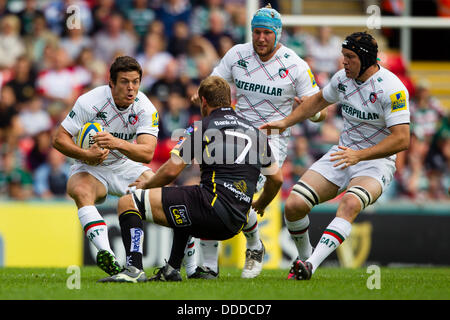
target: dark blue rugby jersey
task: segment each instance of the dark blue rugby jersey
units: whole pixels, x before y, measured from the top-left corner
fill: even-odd
[[[181,157],[185,163],[192,163],[193,158],[200,165],[201,177],[201,188],[205,190],[211,205],[222,218],[221,210],[224,215],[232,213],[234,217],[233,227],[242,227],[242,222],[246,221],[261,170],[268,167],[275,162],[269,146],[267,136],[245,119],[238,116],[232,108],[217,108],[208,116],[188,127],[171,153]],[[223,217],[226,224],[231,223],[227,217]]]

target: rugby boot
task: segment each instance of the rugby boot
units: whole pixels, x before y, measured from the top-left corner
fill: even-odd
[[[97,282],[103,283],[110,282],[126,282],[131,283],[146,282],[147,278],[144,271],[137,268],[133,266],[128,266],[120,272],[116,274],[106,278],[98,280]]]
[[[294,261],[290,269],[287,279],[290,280],[295,280],[295,267],[298,260],[300,260],[298,256]]]
[[[192,275],[186,277],[189,279],[207,279],[205,280],[217,279],[219,275],[219,273],[217,272],[215,272],[208,267],[202,266],[197,266],[196,270],[195,271]]]
[[[243,278],[254,278],[258,276],[262,270],[263,261],[265,253],[265,249],[264,245],[261,240],[262,249],[258,250],[253,250],[247,249],[246,252],[246,258],[243,270],[241,276]]]
[[[155,269],[154,276],[153,276],[147,280],[149,281],[182,281],[182,278],[179,270],[172,268],[167,262],[166,265],[162,267]]]
[[[297,258],[293,263],[293,264],[289,272],[288,278],[286,279],[291,280],[308,280],[311,278],[312,274],[312,268],[313,268],[311,263],[307,261],[305,262]]]
[[[101,250],[97,252],[96,262],[97,266],[111,276],[117,274],[123,270],[123,269],[112,254],[106,250]]]

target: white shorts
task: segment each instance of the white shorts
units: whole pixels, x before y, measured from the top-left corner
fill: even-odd
[[[383,192],[392,180],[396,169],[395,162],[384,158],[359,162],[355,165],[350,166],[343,170],[338,167],[332,167],[336,162],[330,161],[330,154],[339,151],[338,146],[335,145],[323,156],[312,165],[309,169],[315,171],[340,188],[339,192],[345,190],[351,180],[356,177],[363,176],[368,176],[377,180],[380,184]]]
[[[86,172],[90,174],[100,181],[105,187],[109,195],[121,196],[125,194],[129,191],[131,191],[128,185],[133,182],[144,172],[151,169],[143,164],[127,159],[123,164],[113,164],[105,166],[92,166],[82,163],[78,163],[78,162],[71,166],[70,176],[82,172]]]

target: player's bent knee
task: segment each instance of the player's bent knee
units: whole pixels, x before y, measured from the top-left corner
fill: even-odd
[[[153,222],[153,218],[152,209],[150,203],[149,195],[149,191],[147,188],[146,190],[140,189],[136,189],[136,190],[132,192],[129,196],[131,206],[140,212],[142,216],[143,220],[145,220]]]
[[[135,209],[135,207],[131,194],[128,194],[121,197],[118,202],[118,215],[120,216],[123,212],[131,209]]]
[[[82,184],[77,185],[73,186],[67,190],[68,195],[73,199],[76,201],[84,200],[86,201],[90,200],[94,201],[95,199],[95,192],[89,188],[86,188],[86,186]]]
[[[300,197],[309,208],[309,209],[313,209],[312,208],[320,203],[320,199],[318,194],[317,193],[314,189],[314,188],[307,184],[306,182],[299,180],[294,186],[291,192],[291,195],[295,195]]]
[[[361,186],[353,186],[346,191],[346,195],[351,195],[355,197],[358,201],[359,206],[360,204],[360,209],[361,211],[365,209],[366,207],[372,203],[372,199],[373,199],[370,193],[366,189]]]
[[[309,207],[302,198],[296,195],[291,194],[286,201],[284,209],[284,214],[286,218],[288,221],[292,221],[300,219],[304,217],[309,213],[310,209]]]

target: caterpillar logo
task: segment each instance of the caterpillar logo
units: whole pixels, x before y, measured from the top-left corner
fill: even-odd
[[[170,206],[169,209],[173,221],[175,225],[180,226],[189,226],[191,225],[191,221],[188,214],[187,209],[185,205],[176,205],[174,206]]]
[[[407,108],[407,104],[405,91],[401,90],[401,91],[395,93],[391,95],[390,94],[391,104],[391,112],[395,112],[408,109]]]

